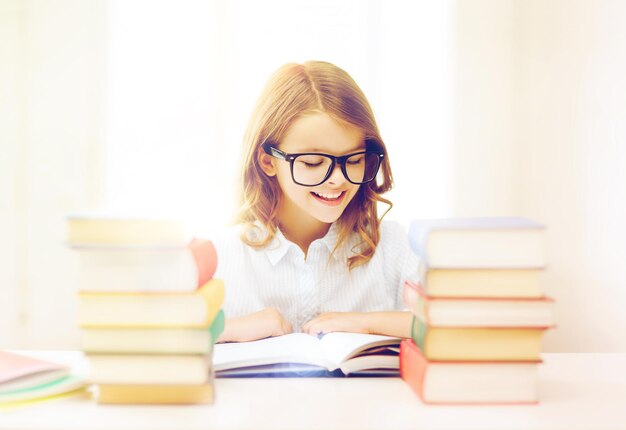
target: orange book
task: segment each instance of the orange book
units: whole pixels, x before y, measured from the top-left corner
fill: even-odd
[[[534,404],[538,402],[537,378],[537,368],[540,361],[534,362],[500,362],[494,361],[470,362],[432,361],[425,358],[415,343],[411,340],[403,340],[400,349],[400,372],[402,378],[420,398],[424,403],[431,404]]]

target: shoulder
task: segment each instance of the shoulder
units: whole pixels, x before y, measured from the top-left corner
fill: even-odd
[[[249,225],[237,224],[225,228],[221,230],[214,236],[213,241],[219,255],[240,257],[244,255],[254,255],[266,253],[270,248],[270,246],[259,248],[252,247],[243,240],[244,237],[253,242],[260,241],[268,234],[266,229],[259,225]]]
[[[402,265],[406,264],[417,267],[417,263],[419,258],[411,249],[409,245],[409,240],[407,230],[399,222],[393,221],[383,221],[380,225],[380,236],[379,247],[386,259],[390,259],[394,261],[391,265]]]
[[[382,245],[393,244],[393,243],[397,244],[401,241],[403,243],[408,243],[408,238],[406,229],[397,221],[385,220],[380,223],[380,242]]]
[[[238,225],[230,226],[223,229],[216,233],[212,240],[216,248],[218,255],[235,251],[239,251],[246,246],[241,239],[242,226]]]

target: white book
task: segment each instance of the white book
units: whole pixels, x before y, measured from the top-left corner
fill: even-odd
[[[149,328],[144,329],[128,328],[88,328],[81,330],[82,350],[88,353],[161,354],[210,354],[214,341],[209,329]]]
[[[413,220],[409,230],[409,242],[414,252],[419,255],[428,268],[473,269],[481,269],[545,268],[546,258],[544,239],[545,229],[543,225],[528,219],[519,217],[494,217],[492,218],[459,218],[424,220]]]
[[[138,246],[182,246],[189,242],[190,236],[187,226],[180,220],[167,218],[104,213],[67,214],[67,243],[71,245],[115,245]]]
[[[538,402],[538,391],[537,386],[539,361],[521,361],[515,362],[493,361],[464,362],[454,361],[436,361],[426,359],[417,345],[411,340],[402,341],[400,356],[401,366],[401,376],[425,403],[442,404],[530,404]]]
[[[431,362],[428,367],[424,378],[423,397],[426,402],[437,403],[534,403],[538,401],[537,390],[537,363],[441,363]]]
[[[210,381],[210,355],[140,355],[130,354],[126,355],[106,354],[87,354],[89,366],[89,382],[99,384],[203,384]]]
[[[196,240],[185,246],[146,246],[142,247],[120,246],[72,246],[79,259],[79,287],[81,291],[98,292],[192,292],[212,278],[217,266],[217,255],[213,243],[208,240]]]
[[[406,280],[403,289],[403,299],[405,306],[419,318],[430,326],[441,327],[548,327],[555,325],[554,314],[554,301],[550,298],[545,297],[535,298],[440,298],[427,296],[419,286]]]
[[[302,333],[294,333],[250,342],[217,344],[214,348],[213,366],[217,376],[237,376],[257,374],[271,375],[276,374],[294,375],[311,373],[311,375],[335,376],[353,374],[397,374],[399,368],[398,349],[401,339],[387,336],[336,332],[326,334],[320,338]]]

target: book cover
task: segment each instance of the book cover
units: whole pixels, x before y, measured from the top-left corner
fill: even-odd
[[[79,324],[82,328],[101,327],[151,328],[155,327],[172,328],[176,327],[197,328],[205,328],[209,327],[219,312],[224,301],[224,286],[222,281],[214,278],[196,291],[178,293],[172,292],[134,293],[113,292],[109,293],[83,292],[78,293],[78,318]]]
[[[423,321],[432,326],[445,327],[540,327],[544,328],[554,326],[553,300],[547,297],[535,298],[453,298],[431,297],[425,294],[423,289],[418,285],[406,280],[403,289],[403,298],[405,306]]]
[[[536,404],[538,400],[537,377],[537,369],[539,362],[500,362],[496,361],[470,362],[431,361],[425,358],[419,349],[412,340],[403,340],[400,347],[400,372],[402,378],[420,398],[426,404]]]
[[[337,376],[360,374],[364,375],[369,374],[398,374],[398,348],[400,339],[386,336],[352,333],[335,332],[324,335],[321,339],[304,333],[294,333],[250,342],[217,344],[214,349],[213,364],[217,377],[236,376]]]
[[[544,246],[545,227],[537,222],[521,217],[497,217],[493,218],[458,218],[412,221],[409,230],[409,243],[414,252],[419,255],[424,263],[431,268],[542,268],[546,266],[546,258]]]

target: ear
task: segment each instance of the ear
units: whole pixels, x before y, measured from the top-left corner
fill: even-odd
[[[271,176],[275,176],[277,172],[276,173],[275,159],[263,151],[263,148],[259,147],[257,153],[257,160],[260,167],[266,175]]]

